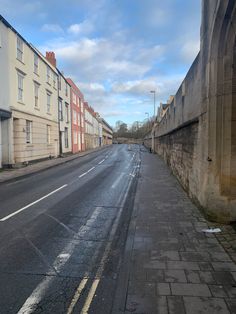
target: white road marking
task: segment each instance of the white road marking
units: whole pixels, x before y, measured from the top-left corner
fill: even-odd
[[[88,173],[86,172],[82,174],[78,177],[80,178],[86,175]]]
[[[8,215],[1,219],[0,218],[0,222],[1,220],[2,222],[7,220],[23,211],[28,208],[36,204],[46,198],[50,196],[64,188],[68,186],[67,184],[66,184],[62,186],[46,195],[35,201],[16,211],[11,214]]]
[[[117,186],[124,175],[126,173],[121,173],[119,176],[112,185],[111,188],[113,189],[117,188],[115,187]]]
[[[42,299],[45,294],[46,290],[48,289],[52,282],[55,278],[55,276],[47,276],[46,278],[42,280],[27,299],[17,314],[28,314],[33,313],[39,303]],[[62,269],[73,253],[73,252],[75,248],[80,242],[80,241],[75,242],[73,241],[66,245],[62,251],[56,258],[53,263],[53,267],[57,270],[58,274]],[[84,225],[80,228],[78,233],[77,234],[78,238],[80,236],[84,236],[85,232],[84,227],[88,226],[87,231],[88,232],[90,232],[90,228],[93,228],[92,224],[96,222],[96,219],[100,213],[102,208],[100,207],[96,207],[91,217],[87,220],[86,225]]]
[[[103,160],[98,163],[99,165],[103,163],[105,160],[104,158]]]
[[[94,167],[91,168],[87,171],[79,176],[78,177],[80,178],[84,176],[90,172],[94,169],[96,168]]]
[[[92,171],[92,170],[96,168],[94,167],[90,168],[87,172],[88,173]]]

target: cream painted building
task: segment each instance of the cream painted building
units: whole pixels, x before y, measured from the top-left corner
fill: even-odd
[[[100,146],[99,143],[99,122],[97,118],[96,113],[94,113],[93,116],[93,144],[94,148],[96,148]]]
[[[7,165],[12,163],[12,128],[10,107],[9,96],[10,92],[9,75],[8,67],[9,63],[9,47],[8,32],[8,28],[2,21],[0,15],[0,67],[1,71],[0,80],[0,90],[1,88],[0,95],[0,169],[3,164]]]
[[[4,95],[5,101],[12,114],[9,121],[8,130],[9,155],[8,160],[3,158],[3,164],[11,164],[26,163],[30,161],[53,157],[57,157],[59,153],[59,138],[58,115],[58,76],[56,68],[54,67],[10,25],[7,22],[4,18],[0,17],[1,27],[1,38],[4,38],[4,45],[0,48],[7,51],[0,55],[1,59],[0,63],[5,64],[4,71],[5,85],[0,84],[0,95]]]
[[[70,86],[66,79],[60,71],[58,69],[58,88],[59,94],[58,103],[59,117],[58,115],[59,121],[59,132],[60,150],[60,154],[65,154],[72,153],[71,129],[71,116],[70,95]]]

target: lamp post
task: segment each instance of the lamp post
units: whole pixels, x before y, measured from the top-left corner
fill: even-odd
[[[151,90],[150,93],[153,93],[154,97],[154,119],[153,124],[152,135],[152,139],[151,148],[153,153],[155,150],[155,137],[154,139],[155,129],[154,131],[155,127],[155,123],[156,113],[156,107],[155,109],[156,105],[155,103],[156,101],[156,92],[155,90]]]
[[[144,114],[148,116],[147,120],[148,118],[148,130],[150,126],[150,124],[149,113],[148,112],[144,112],[146,113]]]
[[[151,90],[150,93],[152,93],[154,96],[154,118],[155,120],[156,110],[156,91],[155,90]]]
[[[148,121],[149,119],[149,113],[147,112],[145,112],[145,115],[148,115]]]

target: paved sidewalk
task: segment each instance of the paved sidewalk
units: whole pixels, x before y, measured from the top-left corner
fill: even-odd
[[[236,313],[236,265],[233,261],[236,249],[234,245],[230,245],[229,256],[214,234],[206,234],[202,230],[211,226],[218,226],[207,222],[199,211],[189,199],[175,178],[171,175],[170,171],[164,163],[157,155],[149,154],[142,147],[140,178],[137,189],[134,212],[132,217],[126,246],[125,261],[121,267],[122,277],[119,284],[117,295],[121,295],[116,313],[154,314],[158,313],[165,314],[195,314],[199,313],[218,314]],[[217,237],[227,243],[224,234],[229,232],[231,239],[235,243],[235,234],[231,226],[220,226],[224,232]]]
[[[107,148],[109,146],[104,146],[96,149],[86,151],[76,154],[71,155],[66,157],[60,157],[35,163],[30,164],[17,169],[5,169],[0,171],[0,183],[1,183],[12,180],[32,174],[38,172],[42,170],[48,169],[61,164],[71,161],[80,157],[82,157],[94,152]]]

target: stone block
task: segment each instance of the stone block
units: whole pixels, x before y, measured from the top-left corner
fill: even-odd
[[[171,269],[173,270],[168,270],[164,271],[165,279],[166,282],[180,282],[185,283],[187,282],[184,270],[175,270]]]
[[[168,296],[167,299],[169,311],[169,314],[177,314],[175,313],[181,314],[185,314],[185,309],[184,305],[183,298],[178,296]]]
[[[230,314],[230,313],[224,300],[223,299],[215,298],[195,297],[184,297],[184,301],[186,312],[186,314],[198,314],[202,313],[217,314]]]
[[[173,295],[188,296],[201,296],[210,297],[211,295],[211,293],[207,285],[205,284],[200,284],[182,283],[171,283],[171,290]]]

